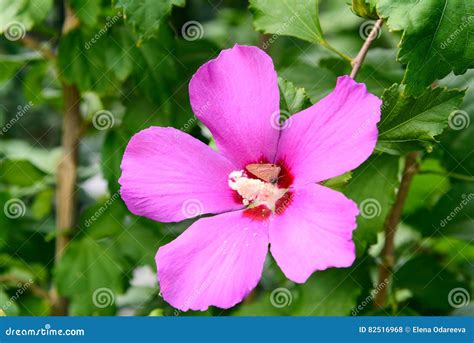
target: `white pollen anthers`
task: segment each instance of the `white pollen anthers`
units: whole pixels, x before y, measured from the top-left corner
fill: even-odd
[[[266,205],[269,209],[274,210],[276,201],[280,199],[287,191],[287,189],[278,188],[278,186],[258,179],[248,178],[243,170],[235,171],[229,174],[228,183],[230,188],[238,192],[238,193],[243,199],[243,204],[247,206],[251,205],[252,207],[262,205]]]

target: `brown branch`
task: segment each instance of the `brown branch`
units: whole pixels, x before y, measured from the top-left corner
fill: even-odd
[[[386,280],[390,280],[395,262],[394,247],[394,240],[397,227],[401,217],[405,201],[407,197],[410,185],[414,176],[418,170],[419,166],[417,161],[418,153],[416,152],[411,152],[406,156],[406,160],[402,178],[396,199],[385,222],[385,241],[381,256],[382,262],[379,268],[378,284],[377,289],[380,289],[374,299],[375,306],[381,308],[385,307],[387,298],[387,291]]]
[[[371,44],[377,37],[380,31],[383,24],[383,19],[378,19],[375,24],[364,43],[357,56],[353,59],[351,63],[353,68],[350,75],[352,79],[355,79],[359,71],[367,53]]]
[[[71,31],[80,26],[80,22],[78,18],[71,7],[68,1],[64,0],[64,7],[65,15],[62,30],[63,35]]]
[[[20,42],[25,46],[40,53],[46,59],[54,61],[56,57],[55,53],[41,42],[30,36],[25,36]]]
[[[24,287],[22,286],[27,285],[27,289],[30,289],[33,294],[39,297],[41,297],[49,300],[50,299],[50,295],[49,294],[46,290],[39,286],[29,281],[30,280],[26,281],[22,279],[15,277],[11,275],[2,275],[4,276],[0,276],[0,283],[7,283],[9,282],[23,285],[18,287]]]
[[[62,141],[63,155],[58,167],[57,191],[56,198],[57,202],[56,219],[57,231],[55,253],[55,264],[57,266],[61,259],[65,249],[70,240],[70,230],[74,227],[76,206],[75,189],[77,177],[77,163],[78,147],[80,142],[82,122],[80,112],[80,93],[76,86],[67,84],[62,82],[64,105],[64,115],[62,129]],[[51,288],[51,296],[53,300],[53,315],[67,315],[68,304],[67,300],[59,295],[55,287]],[[75,19],[71,19],[71,16],[76,17],[65,0],[65,18],[63,26],[63,34],[67,33]]]

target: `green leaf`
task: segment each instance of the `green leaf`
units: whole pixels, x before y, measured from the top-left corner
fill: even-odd
[[[46,188],[37,194],[34,199],[31,209],[32,217],[37,220],[41,220],[51,213],[54,197],[54,190],[51,188]]]
[[[117,249],[117,253],[123,254],[131,262],[131,266],[142,265],[146,264],[154,267],[155,262],[154,258],[159,246],[163,244],[159,236],[154,233],[150,228],[142,224],[138,218],[129,218],[134,222],[130,225],[127,225],[122,231],[120,235],[114,239],[114,249]]]
[[[9,30],[13,30],[13,24],[15,28],[21,30],[16,32],[10,31],[16,38],[18,32],[31,29],[35,24],[43,21],[50,12],[53,4],[53,0],[37,0],[33,1],[27,0],[17,0],[13,1],[9,0],[0,0],[0,8],[2,9],[0,12],[0,33],[5,32]]]
[[[31,291],[29,295],[24,296],[21,298],[20,309],[20,316],[45,316],[50,315],[51,308],[51,304],[49,300],[35,296],[31,295]]]
[[[360,70],[357,77],[358,82],[365,83],[369,91],[374,94],[381,96],[385,90],[387,88],[391,87],[394,83],[398,83],[402,80],[404,71],[402,67],[395,59],[396,53],[395,49],[371,48],[368,53]],[[340,75],[347,75],[351,73],[352,66],[339,58],[331,57],[321,59],[320,66],[335,73],[333,79]]]
[[[55,278],[59,293],[72,298],[72,303],[70,311],[70,315],[75,315],[114,314],[115,310],[114,304],[116,295],[122,291],[122,271],[121,262],[118,256],[104,244],[87,237],[83,237],[79,240],[75,240],[67,247],[63,256],[55,272]]]
[[[404,214],[409,214],[421,208],[432,208],[445,193],[449,190],[450,186],[449,179],[446,174],[446,170],[440,165],[439,161],[432,159],[425,159],[420,166],[420,172],[416,174],[413,178],[410,188],[403,210]],[[437,173],[423,173],[428,171]]]
[[[205,40],[198,40],[194,41],[195,47],[205,48],[207,44],[214,43],[220,48],[224,48],[228,47],[229,42],[239,42],[240,44],[251,45],[258,45],[259,41],[259,33],[255,31],[252,25],[252,17],[251,13],[243,8],[220,7],[218,12],[216,10],[215,17],[211,20],[207,21],[203,23],[203,31],[205,34]],[[193,42],[183,40],[184,45],[187,47],[193,43]],[[261,48],[265,49],[266,46],[264,41]],[[206,53],[206,59],[209,59],[209,53]],[[198,68],[194,68],[191,70],[195,70]]]
[[[252,294],[246,299],[242,305],[240,305],[233,315],[238,316],[286,316],[291,315],[297,306],[297,302],[299,295],[299,291],[294,287],[277,287],[271,292],[268,291],[261,294],[256,299],[252,299]]]
[[[63,104],[62,93],[59,83],[55,75],[55,67],[48,61],[42,60],[31,65],[26,71],[22,84],[25,97],[35,105],[46,103],[50,104],[56,108],[61,109]]]
[[[437,204],[432,209],[421,209],[408,218],[408,222],[415,225],[418,230],[425,236],[431,236],[435,237],[439,236],[446,237],[451,236],[471,242],[474,240],[474,222],[472,219],[474,216],[474,183],[470,182],[463,182],[459,183],[455,183],[449,191],[441,197]]]
[[[350,171],[341,175],[327,180],[321,183],[325,186],[333,189],[338,191],[342,191],[344,186],[347,184],[352,177],[352,172]]]
[[[2,229],[4,230],[0,230],[0,248],[2,248],[7,242],[8,235],[9,233],[9,229]],[[7,201],[11,199],[10,195],[6,192],[0,191],[0,205],[2,209],[3,209]],[[0,227],[5,228],[9,228],[11,223],[10,224],[11,220],[6,216],[2,214],[1,216],[0,214]],[[0,255],[0,266],[4,267],[5,265],[4,261],[2,261],[2,255]]]
[[[21,186],[22,187],[26,187],[31,186],[39,182],[44,178],[46,174],[41,171],[28,161],[24,160],[13,161],[15,160],[5,160],[0,162],[0,180],[8,184]]]
[[[413,294],[415,302],[419,303],[420,308],[425,311],[434,309],[447,311],[453,309],[449,302],[454,299],[450,299],[450,292],[456,288],[464,288],[467,292],[468,288],[467,283],[458,281],[456,275],[451,272],[439,263],[435,256],[425,255],[421,255],[412,259],[402,266],[399,270],[394,273],[393,283],[395,288],[408,288]]]
[[[359,16],[363,18],[372,19],[378,19],[378,16],[376,10],[376,0],[352,0],[352,4],[351,8],[354,13]]]
[[[117,193],[120,187],[118,180],[120,178],[121,172],[120,166],[126,146],[127,146],[129,137],[125,135],[123,130],[110,130],[107,134],[102,149],[102,161],[101,166],[103,174],[108,183],[108,187],[111,193],[112,194]]]
[[[403,31],[398,60],[408,67],[403,81],[406,85],[405,91],[410,95],[420,95],[426,87],[436,80],[441,79],[453,71],[457,75],[465,73],[467,69],[474,67],[474,41],[472,33],[474,29],[474,2],[469,0],[426,0],[422,1],[402,0],[398,1],[386,0],[379,0],[378,9],[381,16],[388,19],[387,24],[392,31]]]
[[[429,239],[429,243],[431,248],[435,252],[442,255],[446,256],[445,263],[448,266],[453,266],[450,264],[458,265],[463,268],[468,267],[474,259],[474,246],[471,242],[451,237],[440,237],[438,238],[433,238]],[[465,269],[466,273],[471,273],[469,269]]]
[[[468,175],[474,175],[474,154],[472,154],[473,147],[474,127],[474,69],[470,69],[466,74],[461,77],[450,74],[439,84],[452,88],[467,88],[465,97],[459,111],[455,111],[450,118],[449,122],[451,123],[450,127],[444,131],[440,139],[443,149],[443,157],[446,168],[451,172]]]
[[[122,9],[123,11],[126,22],[132,26],[135,31],[139,34],[141,40],[148,39],[157,35],[159,29],[164,23],[171,11],[173,6],[185,7],[185,0],[160,0],[162,1],[148,0],[139,1],[131,0],[117,0],[115,7]]]
[[[150,100],[157,104],[165,103],[169,100],[173,93],[173,89],[177,80],[176,65],[177,63],[170,52],[175,48],[172,33],[168,30],[160,30],[158,39],[150,39],[139,46],[129,50],[134,62],[131,78],[134,82],[135,87]]]
[[[51,150],[47,150],[42,148],[33,147],[24,141],[18,140],[10,140],[6,141],[0,141],[0,155],[3,154],[6,159],[15,160],[27,160],[34,166],[43,172],[49,174],[55,174],[62,153],[60,148],[56,148]]]
[[[354,233],[353,237],[359,252],[368,244],[372,244],[376,242],[377,233],[383,230],[383,225],[386,217],[395,199],[396,191],[399,184],[399,157],[383,154],[373,156],[355,170],[353,172],[352,177],[345,189],[344,193],[358,204],[360,213],[357,219],[357,228]]]
[[[73,83],[77,85],[81,91],[95,91],[102,94],[111,94],[117,90],[117,85],[129,76],[132,70],[132,56],[135,46],[131,36],[130,36],[120,27],[113,27],[99,37],[94,30],[81,29],[81,28],[70,31],[60,41],[58,52],[58,64],[63,76],[69,83]]]
[[[12,55],[0,55],[0,85],[10,80],[17,71],[28,62],[36,60],[41,59],[41,55],[35,52],[33,53],[27,53]]]
[[[4,315],[9,316],[15,316],[19,315],[19,308],[17,304],[13,299],[12,301],[12,297],[0,288],[0,309],[4,309]]]
[[[106,57],[107,51],[113,41],[105,35],[92,43],[93,34],[80,29],[75,29],[63,36],[60,42],[58,52],[58,64],[63,76],[69,83],[73,83],[77,85],[81,91],[87,91],[92,90],[101,93],[109,93],[115,90],[114,85],[118,83],[116,77],[111,68],[115,63],[108,64]],[[122,59],[118,55],[117,60]],[[127,47],[122,48],[127,50]]]
[[[357,267],[344,269],[331,269],[314,273],[304,284],[296,286],[289,283],[274,287],[273,291],[265,291],[258,295],[254,298],[256,294],[250,295],[237,309],[233,315],[242,316],[287,316],[291,315],[296,316],[338,316],[350,314],[351,309],[355,307],[357,298],[362,292],[360,277],[367,278],[367,269],[359,265]]]
[[[308,107],[312,105],[304,89],[296,87],[291,82],[284,79],[278,76],[278,81],[280,92],[280,107],[281,111],[286,111],[288,115],[293,114],[299,112]]]
[[[107,241],[110,245],[109,251],[114,251],[118,255],[126,258],[122,262],[129,262],[126,266],[132,267],[145,264],[154,265],[154,256],[159,245],[163,243],[154,227],[158,227],[162,224],[155,223],[150,227],[145,219],[131,216],[122,201],[118,192],[115,192],[110,198],[103,202],[94,205],[86,209],[82,214],[80,220],[80,225],[83,230],[87,230],[87,236],[96,240],[102,240]]]
[[[296,63],[284,69],[279,74],[283,76],[286,80],[290,80],[296,87],[303,87],[309,96],[312,103],[315,103],[328,94],[335,86],[335,82],[338,75],[334,71],[318,66],[311,65],[307,63]],[[319,81],[315,82],[314,76],[317,75]]]
[[[301,61],[297,60],[279,73],[283,78],[292,82],[296,87],[303,87],[309,96],[312,103],[315,103],[328,94],[335,86],[336,78],[341,75],[350,74],[351,68],[350,64],[345,61],[326,54],[322,56],[318,56],[319,60],[311,63],[305,60]],[[400,64],[395,61],[395,49],[388,49],[374,48],[369,50],[363,65],[358,75],[358,81],[365,83],[371,93],[381,96],[386,88],[388,88],[395,83],[400,82],[403,76],[403,71]],[[315,82],[315,74],[318,78]]]
[[[298,287],[302,294],[299,302],[300,306],[291,315],[303,316],[336,316],[349,315],[351,310],[355,307],[357,298],[361,293],[361,288],[355,277],[357,267],[345,269],[331,269],[314,273],[306,283]]]
[[[449,115],[459,106],[463,98],[465,92],[457,90],[448,90],[444,88],[427,89],[417,98],[406,96],[404,94],[405,85],[395,85],[384,92],[383,97],[382,116],[379,126],[379,136],[376,149],[380,151],[392,154],[403,154],[409,151],[423,150],[432,151],[432,143],[436,142],[435,136],[439,135],[448,124]]]
[[[101,1],[92,1],[74,0],[70,0],[69,2],[74,12],[81,22],[88,26],[94,26],[97,24],[98,20],[101,10]]]
[[[84,210],[80,217],[79,222],[80,228],[86,232],[89,237],[97,240],[109,237],[119,236],[123,230],[123,221],[124,215],[128,212],[121,200],[118,193],[114,193],[111,197],[103,201],[94,204]]]
[[[148,317],[149,316],[159,316],[159,317],[163,316],[163,309],[160,309],[158,308],[153,310],[149,313]]]
[[[256,30],[269,34],[284,35],[296,37],[314,43],[320,43],[324,40],[322,31],[319,20],[319,0],[282,0],[278,1],[266,0],[250,0],[250,9],[254,15],[254,25]]]

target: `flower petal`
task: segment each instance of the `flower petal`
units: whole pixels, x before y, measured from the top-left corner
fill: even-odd
[[[291,198],[291,202],[281,216],[275,216],[271,222],[269,233],[271,246],[270,250],[277,263],[288,278],[295,282],[304,283],[314,271],[326,269],[330,267],[349,267],[355,259],[355,248],[352,238],[352,232],[356,227],[356,217],[358,213],[358,209],[355,203],[340,193],[323,186],[311,183],[304,188],[295,189]]]
[[[206,213],[218,213],[243,208],[234,198],[233,192],[228,185],[228,176],[235,168],[232,163],[201,142],[187,134],[173,128],[151,127],[134,135],[127,146],[122,162],[122,174],[119,182],[121,186],[121,196],[132,213],[163,222],[179,221]]]
[[[235,45],[232,49],[223,50],[217,58],[201,66],[192,79],[189,86],[190,99],[193,110],[196,115],[211,131],[222,154],[242,168],[247,164],[263,159],[271,162],[274,158],[278,141],[279,133],[272,125],[273,116],[279,115],[279,92],[277,78],[271,58],[264,52],[256,47]]]
[[[173,306],[184,311],[191,310],[205,310],[210,306],[216,306],[222,308],[229,308],[240,302],[258,283],[261,276],[265,259],[268,249],[268,222],[254,221],[243,216],[242,211],[236,211],[198,220],[174,241],[160,248],[156,256],[156,260],[161,293],[164,299]]]
[[[381,100],[372,94],[368,93],[364,84],[357,83],[348,76],[338,77],[336,88],[327,96],[311,107],[292,116],[284,123],[276,160],[286,162],[295,178],[295,185],[302,185],[308,183],[322,181],[342,174],[357,167],[369,157],[376,144],[378,132],[376,124],[380,121],[381,105]]]

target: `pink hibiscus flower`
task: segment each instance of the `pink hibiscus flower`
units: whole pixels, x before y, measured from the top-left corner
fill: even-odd
[[[367,92],[365,85],[357,83],[347,76],[339,77],[335,89],[318,103],[292,116],[280,128],[274,124],[275,114],[279,114],[279,91],[276,74],[271,58],[257,47],[237,45],[221,52],[217,58],[201,66],[190,82],[189,88],[191,105],[195,114],[209,129],[215,139],[219,153],[187,134],[173,128],[151,127],[136,134],[129,142],[122,161],[121,194],[131,213],[162,222],[177,222],[198,214],[217,214],[196,221],[175,240],[159,249],[156,256],[158,279],[163,298],[174,307],[183,310],[206,310],[210,305],[227,309],[240,302],[258,284],[269,248],[278,265],[289,279],[298,283],[304,283],[314,271],[334,267],[350,267],[355,259],[355,248],[352,238],[358,212],[356,204],[342,194],[317,183],[355,169],[369,157],[375,146],[378,132],[376,125],[380,118],[381,99]]]

